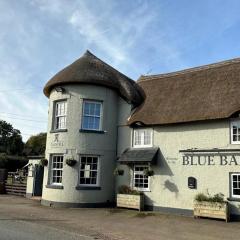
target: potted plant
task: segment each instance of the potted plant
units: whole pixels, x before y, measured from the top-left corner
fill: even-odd
[[[77,162],[75,159],[71,158],[67,159],[66,160],[66,164],[69,166],[74,166]]]
[[[143,172],[145,176],[153,176],[154,175],[154,171],[151,169],[147,169],[149,168],[145,169],[144,170]]]
[[[46,159],[41,159],[39,164],[42,166],[47,166],[48,164],[48,160]]]
[[[124,170],[123,169],[119,169],[117,167],[114,171],[114,175],[117,176],[122,176],[124,174]]]
[[[214,196],[206,195],[202,193],[198,193],[195,197],[194,206],[194,217],[207,217],[211,218],[224,219],[227,223],[229,219],[228,202],[224,200],[224,195],[221,193],[215,194]]]
[[[139,211],[143,210],[144,206],[144,195],[140,192],[136,190],[132,189],[129,186],[123,185],[118,188],[117,201],[117,207],[130,208],[134,209],[138,209]]]

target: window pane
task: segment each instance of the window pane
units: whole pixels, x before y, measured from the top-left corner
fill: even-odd
[[[84,104],[84,115],[89,115],[90,113],[90,104],[86,102]]]
[[[92,116],[94,116],[94,111],[95,113],[94,109],[95,111],[95,103],[89,103],[90,107],[90,113],[88,113]]]
[[[237,134],[237,129],[234,125],[233,128],[233,134]]]
[[[94,121],[93,128],[97,130],[99,129],[100,123],[100,118],[95,118]]]
[[[144,145],[149,145],[151,142],[151,134],[149,130],[145,130],[144,133]]]
[[[237,141],[237,135],[233,135],[233,141]]]
[[[233,194],[236,195],[240,195],[240,189],[233,189]]]
[[[101,117],[100,116],[101,108],[101,104],[96,104],[95,107],[95,116]]]

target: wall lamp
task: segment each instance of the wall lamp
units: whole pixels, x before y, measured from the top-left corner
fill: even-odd
[[[55,87],[55,91],[58,92],[64,93],[65,91],[66,90],[62,87]]]

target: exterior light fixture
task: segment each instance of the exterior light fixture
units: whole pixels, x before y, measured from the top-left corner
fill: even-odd
[[[58,92],[64,93],[65,91],[65,89],[61,87],[57,86],[59,87],[55,87],[55,91]]]

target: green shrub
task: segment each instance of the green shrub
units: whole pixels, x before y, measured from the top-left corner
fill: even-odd
[[[151,169],[145,169],[143,172],[145,176],[153,176],[154,175],[154,171]]]
[[[206,195],[202,193],[198,193],[195,197],[195,200],[200,202],[204,201],[208,201],[208,196],[206,196]]]
[[[219,193],[217,194],[216,194],[212,197],[210,197],[210,201],[214,202],[218,202],[223,203],[224,201],[224,194],[220,193]]]
[[[138,191],[133,189],[126,185],[121,185],[123,186],[119,186],[118,191],[119,194],[128,194],[135,195],[139,195],[142,194]]]
[[[202,193],[198,193],[195,197],[195,200],[199,202],[205,201],[210,202],[216,202],[221,203],[225,202],[224,199],[224,194],[220,193],[216,194],[212,197],[213,196],[208,196]]]

